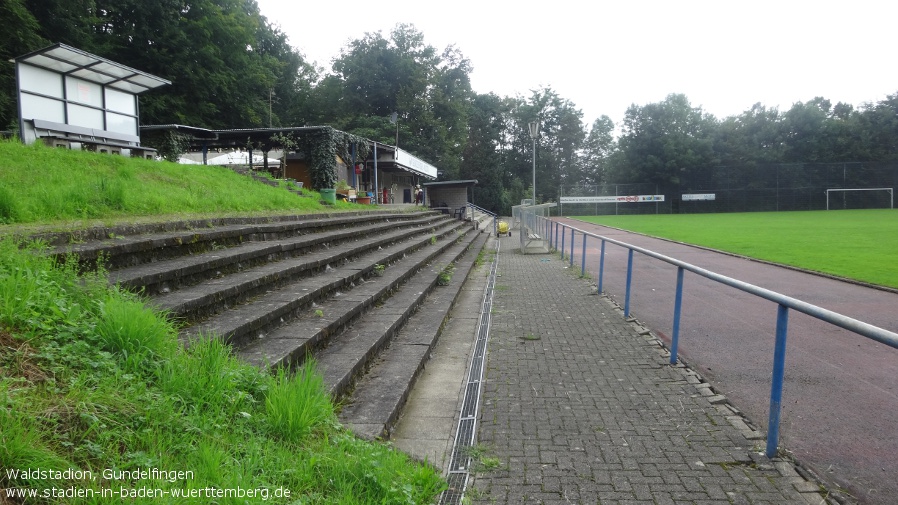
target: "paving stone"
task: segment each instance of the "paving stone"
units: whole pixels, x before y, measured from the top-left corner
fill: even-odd
[[[577,277],[558,256],[520,254],[513,239],[501,239],[497,286],[509,286],[494,292],[492,322],[478,436],[479,444],[502,462],[503,470],[478,472],[472,482],[471,502],[479,504],[545,503],[657,504],[806,503],[808,487],[793,481],[799,474],[779,471],[775,465],[792,467],[786,460],[757,466],[750,455],[758,432],[726,406],[726,398],[716,393],[700,376],[682,365],[669,366],[666,351],[640,326],[629,323],[608,299],[594,294],[595,285]]]

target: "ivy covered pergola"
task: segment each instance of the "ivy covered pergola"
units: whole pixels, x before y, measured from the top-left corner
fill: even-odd
[[[188,151],[202,152],[205,165],[209,149],[246,149],[251,157],[253,150],[267,153],[272,150],[282,150],[286,153],[300,153],[309,161],[312,189],[333,188],[338,179],[337,168],[337,159],[350,160],[365,160],[371,151],[371,142],[367,139],[326,126],[213,130],[181,125],[149,125],[140,127],[149,142],[167,159],[176,160],[179,155]],[[267,156],[263,156],[263,169],[269,171]]]

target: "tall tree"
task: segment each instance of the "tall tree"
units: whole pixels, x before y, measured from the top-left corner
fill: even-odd
[[[709,169],[715,162],[715,154],[713,150],[712,134],[717,124],[714,117],[691,105],[684,94],[671,94],[662,102],[642,106],[632,105],[627,109],[619,142],[624,165],[617,168],[623,171],[616,174],[617,182],[651,182],[662,188],[678,188],[686,176],[696,176],[699,172]]]
[[[433,84],[430,88],[429,102],[432,113],[432,120],[429,130],[424,132],[424,138],[432,145],[441,147],[433,152],[434,162],[439,164],[446,173],[446,178],[457,178],[463,150],[468,137],[467,130],[473,95],[470,82],[471,63],[455,46],[450,46],[442,53],[441,60],[437,68]]]
[[[141,96],[142,123],[180,123],[213,128],[232,128],[276,124],[278,112],[288,117],[302,112],[296,98],[308,90],[314,74],[299,54],[287,44],[286,36],[270,24],[260,13],[255,0],[161,0],[150,2],[143,0],[25,0],[25,4],[38,22],[43,37],[54,42],[62,42],[171,80],[174,85]],[[271,107],[274,97],[283,102],[278,108]]]
[[[477,179],[478,185],[473,188],[473,199],[476,204],[494,212],[508,214],[510,207],[509,195],[503,190],[501,145],[505,130],[505,118],[508,113],[508,103],[496,94],[475,94],[468,123],[468,136],[463,153],[459,176],[463,179]]]
[[[0,129],[13,128],[17,127],[18,112],[16,104],[16,89],[14,64],[10,60],[47,45],[47,41],[40,36],[40,27],[37,20],[26,7],[24,0],[5,0],[0,6],[0,24],[4,29],[0,34]]]
[[[825,134],[825,124],[830,116],[832,109],[832,105],[830,101],[821,97],[817,97],[807,103],[799,102],[795,103],[784,115],[783,123],[786,147],[784,155],[784,161],[791,162],[815,162],[827,160],[827,150]]]
[[[442,167],[451,177],[458,174],[458,163],[466,136],[465,130],[471,93],[469,78],[470,62],[456,49],[450,46],[440,55],[434,47],[425,43],[423,35],[411,25],[401,24],[392,29],[389,41],[380,32],[367,34],[361,39],[351,41],[334,62],[332,76],[325,77],[315,94],[323,105],[328,97],[331,101],[331,113],[319,108],[319,119],[355,133],[380,134],[375,140],[397,144],[395,133],[398,129],[398,146]],[[398,123],[387,130],[384,119],[396,112]]]
[[[40,35],[45,39],[51,42],[61,42],[87,51],[98,52],[99,48],[96,43],[95,35],[93,27],[96,23],[97,6],[94,0],[24,0],[25,5],[37,21],[40,27]]]
[[[541,202],[557,200],[559,185],[568,184],[577,178],[579,153],[586,135],[582,123],[582,112],[570,101],[563,98],[550,88],[546,88],[531,91],[531,96],[526,101],[521,98],[511,114],[515,126],[509,130],[513,137],[511,147],[514,152],[509,153],[506,159],[515,176],[525,182],[525,186],[532,186],[532,140],[530,136],[528,125],[532,120],[540,120],[540,132],[536,147],[536,183],[537,201]]]
[[[782,117],[777,108],[768,108],[757,102],[751,109],[737,116],[728,117],[721,122],[717,130],[715,148],[721,163],[725,165],[739,165],[761,163],[774,163],[782,161],[785,147],[785,138],[783,132]]]
[[[614,123],[606,114],[594,121],[584,143],[577,171],[573,173],[570,182],[571,184],[596,185],[607,181],[608,165],[611,156],[615,149],[614,128]]]
[[[868,106],[861,110],[857,117],[857,128],[859,140],[866,158],[872,161],[893,161],[898,160],[898,93],[888,95],[884,100]]]

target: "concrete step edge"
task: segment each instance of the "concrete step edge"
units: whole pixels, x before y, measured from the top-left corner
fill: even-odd
[[[443,325],[423,324],[430,329],[427,335],[418,335],[410,339],[405,337],[402,331],[382,354],[382,361],[376,365],[356,383],[351,401],[343,409],[339,418],[359,436],[370,439],[388,439],[395,423],[401,414],[402,409],[442,330]],[[479,234],[478,239],[473,241],[469,250],[470,258],[466,258],[463,271],[457,271],[466,279],[474,267],[477,255],[488,239],[487,234]],[[452,289],[440,294],[448,300],[443,305],[446,309],[438,314],[428,316],[445,322],[465,282],[458,282]],[[388,352],[394,352],[403,358],[396,360],[390,359]],[[403,328],[417,324],[410,318]],[[392,370],[379,371],[378,367],[388,368],[392,362]],[[421,313],[421,318],[429,315]]]
[[[199,333],[214,333],[238,347],[252,340],[251,336],[264,332],[274,324],[292,319],[304,307],[338,289],[342,289],[370,274],[376,264],[392,263],[404,257],[412,257],[416,251],[421,250],[424,259],[413,259],[406,270],[413,271],[421,261],[426,262],[426,258],[440,252],[452,243],[448,242],[431,251],[427,247],[431,240],[426,237],[431,233],[425,232],[416,239],[382,251],[371,251],[352,263],[349,268],[345,268],[327,278],[323,275],[314,276],[320,281],[316,284],[310,283],[305,279],[284,286],[261,295],[248,304],[244,304],[213,316],[207,320],[182,331],[182,341],[188,341]],[[290,293],[291,286],[298,286],[300,282],[305,282],[304,287],[291,299],[285,293]],[[451,223],[441,231],[446,235],[453,233],[457,226]],[[269,303],[271,307],[262,307]]]
[[[174,291],[157,294],[152,299],[157,306],[188,322],[193,321],[219,313],[221,308],[227,308],[241,304],[252,298],[271,290],[282,289],[286,286],[309,276],[331,264],[362,257],[381,248],[401,247],[404,242],[413,240],[416,236],[425,241],[429,232],[426,226],[401,231],[359,241],[351,247],[343,248],[336,252],[322,251],[265,264],[236,272],[224,277],[224,281],[217,282],[213,279]],[[447,221],[436,228],[447,234],[457,226]]]
[[[294,257],[322,243],[344,243],[355,238],[367,237],[395,226],[395,222],[388,221],[372,225],[368,222],[361,222],[356,226],[334,230],[321,231],[279,239],[269,239],[261,241],[247,241],[220,251],[214,250],[184,257],[177,257],[149,263],[144,263],[111,271],[109,277],[110,282],[135,291],[140,291],[148,295],[153,295],[161,291],[177,289],[181,286],[195,284],[203,280],[220,276],[223,270],[225,274],[270,262]],[[429,219],[402,221],[407,226],[425,226],[435,221]]]
[[[214,225],[212,221],[188,222],[199,226],[191,226],[185,222],[185,228],[159,226],[159,230],[152,233],[141,233],[141,226],[116,228],[119,232],[108,230],[103,237],[79,242],[70,242],[55,246],[49,253],[60,260],[74,253],[86,267],[95,267],[97,259],[102,258],[109,269],[152,261],[157,259],[181,256],[213,248],[210,244],[223,245],[233,245],[273,235],[295,235],[305,230],[338,226],[349,223],[381,220],[385,214],[398,220],[414,214],[391,213],[390,214],[368,213],[333,214],[296,216],[291,220],[277,220],[273,222],[261,220],[245,223]]]
[[[326,357],[336,352],[332,345],[322,350],[320,355],[316,356],[325,376],[325,383],[334,398],[340,398],[348,391],[352,384],[380,351],[399,333],[408,320],[420,310],[425,300],[431,298],[432,291],[437,288],[437,280],[443,265],[450,262],[455,263],[461,260],[478,237],[476,233],[469,233],[464,242],[430,263],[431,269],[422,269],[416,277],[401,287],[405,290],[410,290],[414,295],[403,298],[392,296],[383,304],[388,309],[402,309],[399,311],[393,310],[393,316],[380,324],[381,331],[363,332],[368,338],[363,340],[369,344],[362,354],[356,356],[349,369],[330,369]],[[355,324],[364,324],[364,319],[372,314],[367,313],[357,320]],[[330,340],[334,342],[339,336],[333,336]],[[396,304],[390,303],[397,300]],[[473,265],[473,259],[469,262]]]

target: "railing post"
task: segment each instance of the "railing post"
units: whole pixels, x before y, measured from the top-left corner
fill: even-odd
[[[633,249],[628,249],[628,262],[626,282],[626,288],[625,303],[624,312],[625,318],[629,318],[630,314],[630,300],[631,288],[633,265],[633,257],[634,253]]]
[[[552,243],[552,245],[555,249],[557,252],[558,248],[558,229],[561,224],[561,223],[556,222],[555,225],[555,239]]]
[[[682,305],[682,298],[684,274],[684,267],[678,267],[677,278],[674,313],[671,344],[671,349],[670,364],[677,364],[677,355],[681,309]]]
[[[566,226],[562,224],[561,245],[561,258],[563,261],[564,257],[565,237],[566,230]]]
[[[587,235],[584,232],[583,239],[581,255],[581,277],[585,277],[586,252]]]
[[[606,242],[603,238],[601,241],[600,254],[599,270],[598,277],[597,292],[600,296],[603,292],[603,280],[604,268],[605,252]]]
[[[571,236],[570,258],[570,262],[569,264],[571,268],[573,265],[574,258],[573,253],[575,245],[575,232],[573,228],[571,231]]]
[[[550,250],[556,248],[556,238],[554,234],[558,224],[553,221],[549,221],[549,226],[548,233],[551,246]]]
[[[777,314],[776,335],[771,390],[770,407],[767,438],[766,457],[771,458],[776,457],[778,442],[785,364],[785,359],[788,321],[788,307],[779,303]]]

